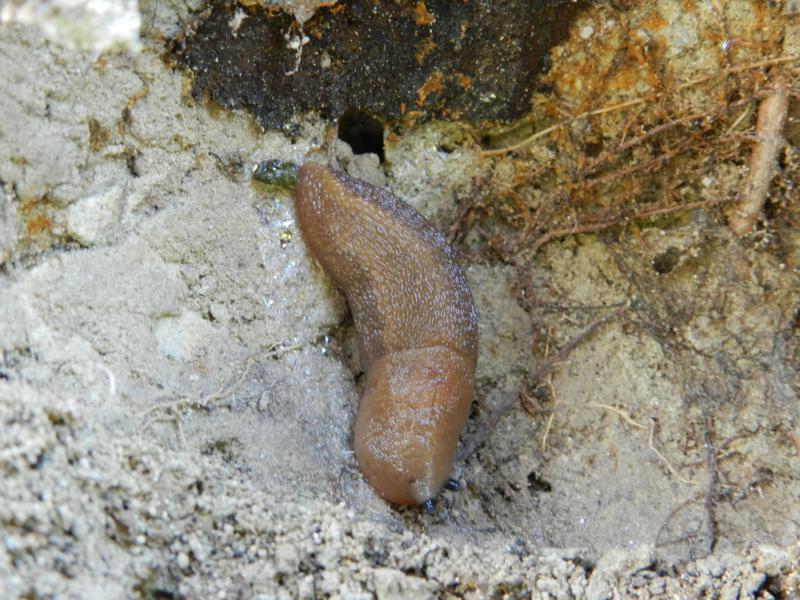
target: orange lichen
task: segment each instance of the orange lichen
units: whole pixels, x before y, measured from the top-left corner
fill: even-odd
[[[769,9],[766,5],[762,6],[763,3],[756,1],[751,1],[751,6],[755,17],[757,21],[763,21],[769,14]]]
[[[423,40],[417,43],[416,47],[415,58],[418,64],[422,64],[423,61],[437,46],[430,35]]]
[[[20,214],[25,225],[26,232],[30,236],[37,236],[48,233],[52,233],[52,228],[53,224],[46,212],[45,205],[47,201],[46,198],[33,198],[23,201],[20,206]]]
[[[421,119],[424,113],[422,111],[414,110],[409,110],[404,116],[403,123],[407,126],[412,126]]]
[[[459,74],[457,77],[458,84],[462,89],[467,90],[471,84],[472,78],[464,74]]]
[[[26,229],[28,234],[32,236],[51,232],[52,226],[52,222],[45,214],[38,214],[33,216],[26,221]]]
[[[645,48],[642,44],[632,42],[627,45],[628,54],[635,59],[634,60],[641,65],[647,64],[647,58],[646,56],[647,52]]]
[[[419,0],[415,8],[415,21],[418,26],[426,26],[431,25],[435,21],[435,17],[428,11],[426,6],[424,0]]]
[[[434,70],[422,86],[417,91],[417,105],[422,106],[426,101],[428,97],[431,93],[441,93],[444,89],[442,82],[442,74],[438,70]]]
[[[641,27],[646,30],[651,31],[657,31],[669,24],[669,21],[658,15],[654,13],[652,13],[642,22]]]
[[[645,85],[651,89],[658,87],[658,82],[656,77],[652,72],[645,68],[640,68],[635,65],[630,65],[625,68],[622,68],[609,75],[606,85],[606,91],[617,93],[643,92]]]

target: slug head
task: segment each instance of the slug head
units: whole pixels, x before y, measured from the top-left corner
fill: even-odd
[[[361,400],[355,424],[355,452],[361,470],[372,487],[385,499],[398,504],[421,504],[433,498],[449,479],[459,436],[468,417],[472,397],[474,361],[442,346],[396,352],[376,360],[369,366],[365,390]]]

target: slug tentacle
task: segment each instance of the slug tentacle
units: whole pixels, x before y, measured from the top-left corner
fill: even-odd
[[[325,271],[344,292],[352,312],[367,379],[355,423],[355,453],[363,474],[378,493],[389,501],[404,504],[425,504],[448,482],[458,439],[470,411],[477,353],[477,316],[469,287],[445,238],[413,209],[387,191],[316,164],[306,164],[299,170],[295,201],[297,216],[307,246]]]

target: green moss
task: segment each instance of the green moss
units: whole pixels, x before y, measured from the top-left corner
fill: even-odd
[[[289,191],[293,190],[296,184],[298,166],[292,162],[276,160],[262,161],[255,166],[252,173],[252,180],[274,187],[277,187]]]

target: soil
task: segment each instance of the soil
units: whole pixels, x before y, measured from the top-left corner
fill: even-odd
[[[798,62],[774,58],[800,56],[800,18],[796,3],[647,1],[593,4],[572,23],[568,38],[552,50],[546,89],[531,97],[532,113],[518,121],[385,123],[384,161],[335,140],[336,125],[310,111],[290,131],[264,130],[252,115],[192,99],[189,76],[164,60],[165,49],[203,10],[198,3],[142,2],[142,50],[100,56],[46,41],[35,26],[0,24],[0,352],[0,598],[622,598],[627,597],[788,598],[800,596],[800,227],[797,120]],[[433,513],[387,505],[362,478],[352,453],[351,426],[361,389],[346,302],[308,255],[298,232],[289,191],[252,180],[253,167],[271,160],[295,162],[322,152],[339,169],[388,188],[414,206],[454,241],[480,314],[480,348],[474,413],[463,436],[465,443],[482,433],[497,408],[519,398],[476,451],[455,465],[461,490],[442,492]],[[765,210],[753,234],[735,237],[724,212],[746,179],[759,102],[776,75],[787,77],[792,94],[786,136]],[[627,307],[538,378],[531,375],[593,321]],[[536,133],[558,122],[550,137]]]

